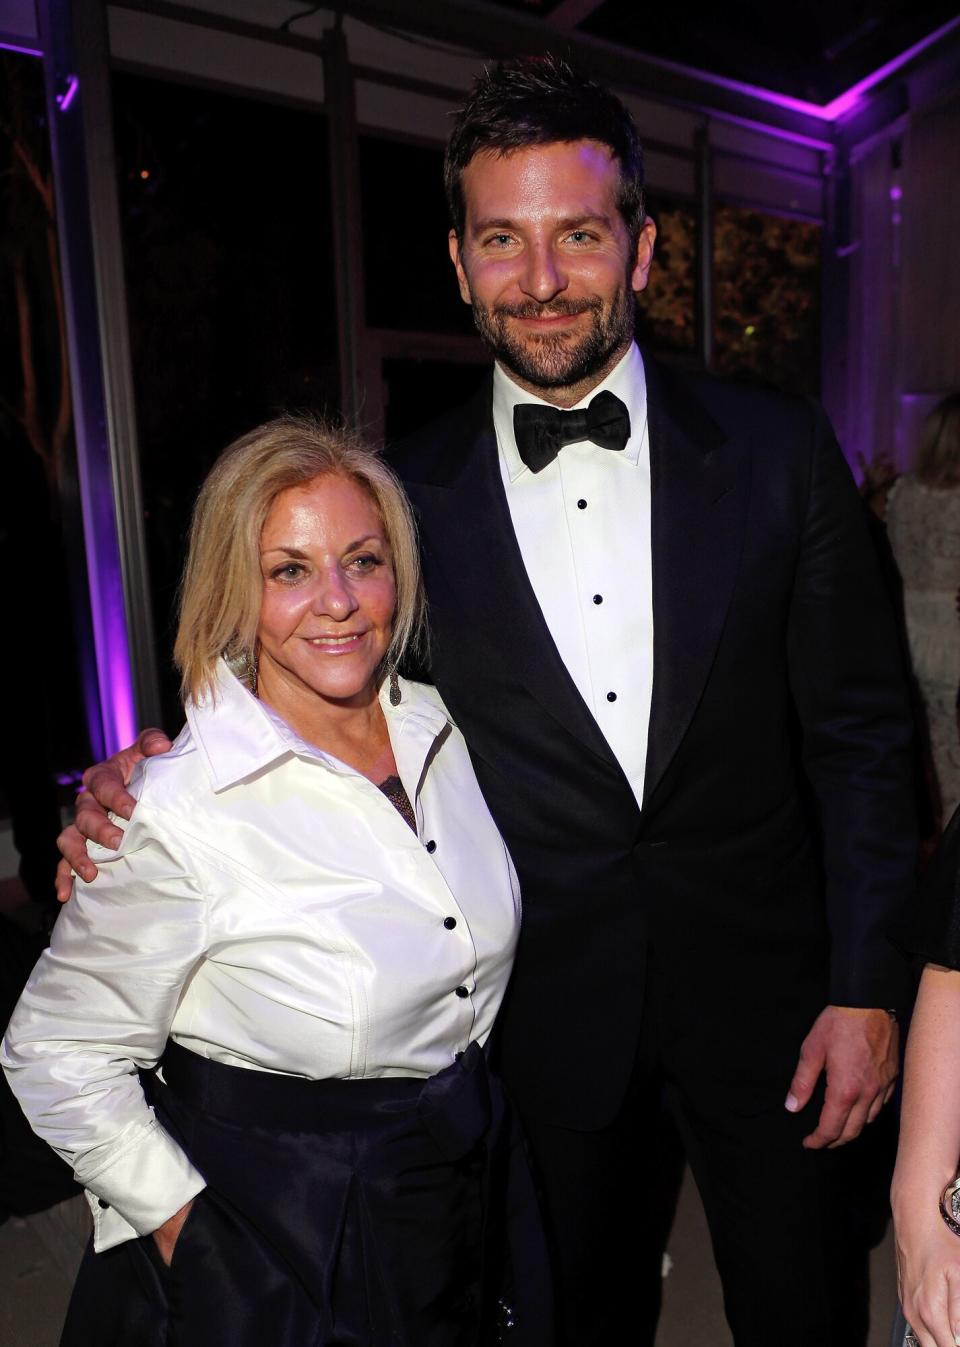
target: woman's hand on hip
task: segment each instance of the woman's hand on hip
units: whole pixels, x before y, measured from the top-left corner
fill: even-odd
[[[177,1240],[184,1224],[192,1208],[195,1199],[191,1199],[160,1226],[152,1235],[164,1264],[169,1267]]]

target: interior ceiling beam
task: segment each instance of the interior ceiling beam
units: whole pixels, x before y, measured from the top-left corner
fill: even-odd
[[[322,39],[259,24],[173,0],[107,0],[108,8],[128,10],[256,41],[267,41],[276,45],[313,53],[320,56],[325,53]]]
[[[604,0],[561,0],[549,14],[548,21],[551,26],[564,30],[570,30],[575,28],[594,13],[602,4]]]
[[[530,17],[481,0],[444,0],[444,4],[411,4],[411,0],[343,0],[344,12],[359,21],[399,30],[434,41],[475,50],[480,59],[542,54],[558,50],[581,63],[599,78],[638,95],[709,114],[724,115],[804,138],[823,149],[832,147],[832,131],[821,119],[699,76],[697,72],[666,63],[600,38],[552,25],[551,17]],[[321,54],[324,50],[322,38],[307,37],[171,0],[107,0],[111,7],[133,10],[171,20]],[[562,0],[561,8],[586,5],[594,0]]]

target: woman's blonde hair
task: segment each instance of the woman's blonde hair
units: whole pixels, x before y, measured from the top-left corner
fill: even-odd
[[[926,418],[914,462],[914,471],[917,478],[926,485],[936,488],[946,488],[960,485],[960,392],[954,392],[943,399]]]
[[[307,415],[284,415],[257,428],[235,441],[222,453],[203,484],[194,509],[179,600],[179,623],[174,652],[184,698],[195,699],[214,688],[216,662],[222,654],[235,669],[252,663],[262,595],[260,536],[274,499],[285,490],[330,474],[351,480],[369,495],[379,514],[391,550],[397,596],[391,643],[384,660],[384,669],[397,666],[404,655],[423,656],[426,641],[425,610],[415,526],[411,508],[399,480],[376,453],[351,434]]]

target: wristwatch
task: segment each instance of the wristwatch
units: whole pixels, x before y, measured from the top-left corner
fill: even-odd
[[[944,1221],[953,1234],[960,1237],[960,1177],[957,1177],[944,1188],[940,1196],[939,1205],[940,1213]]]

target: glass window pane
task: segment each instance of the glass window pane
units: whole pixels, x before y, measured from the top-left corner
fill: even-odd
[[[399,330],[470,333],[474,330],[469,307],[462,302],[449,258],[447,241],[449,225],[442,180],[443,151],[437,148],[417,146],[366,135],[360,138],[360,166],[362,199],[367,323],[372,327]]]
[[[184,537],[197,488],[214,457],[233,437],[284,409],[335,410],[339,399],[326,121],[322,115],[123,73],[114,77],[114,111],[131,338],[153,598],[165,714],[171,727],[180,717],[169,653],[174,629],[173,602],[183,558]]]
[[[820,381],[819,303],[822,229],[815,223],[772,215],[722,203],[715,210],[714,260],[716,364],[719,373],[757,380],[789,392],[817,394]]]

